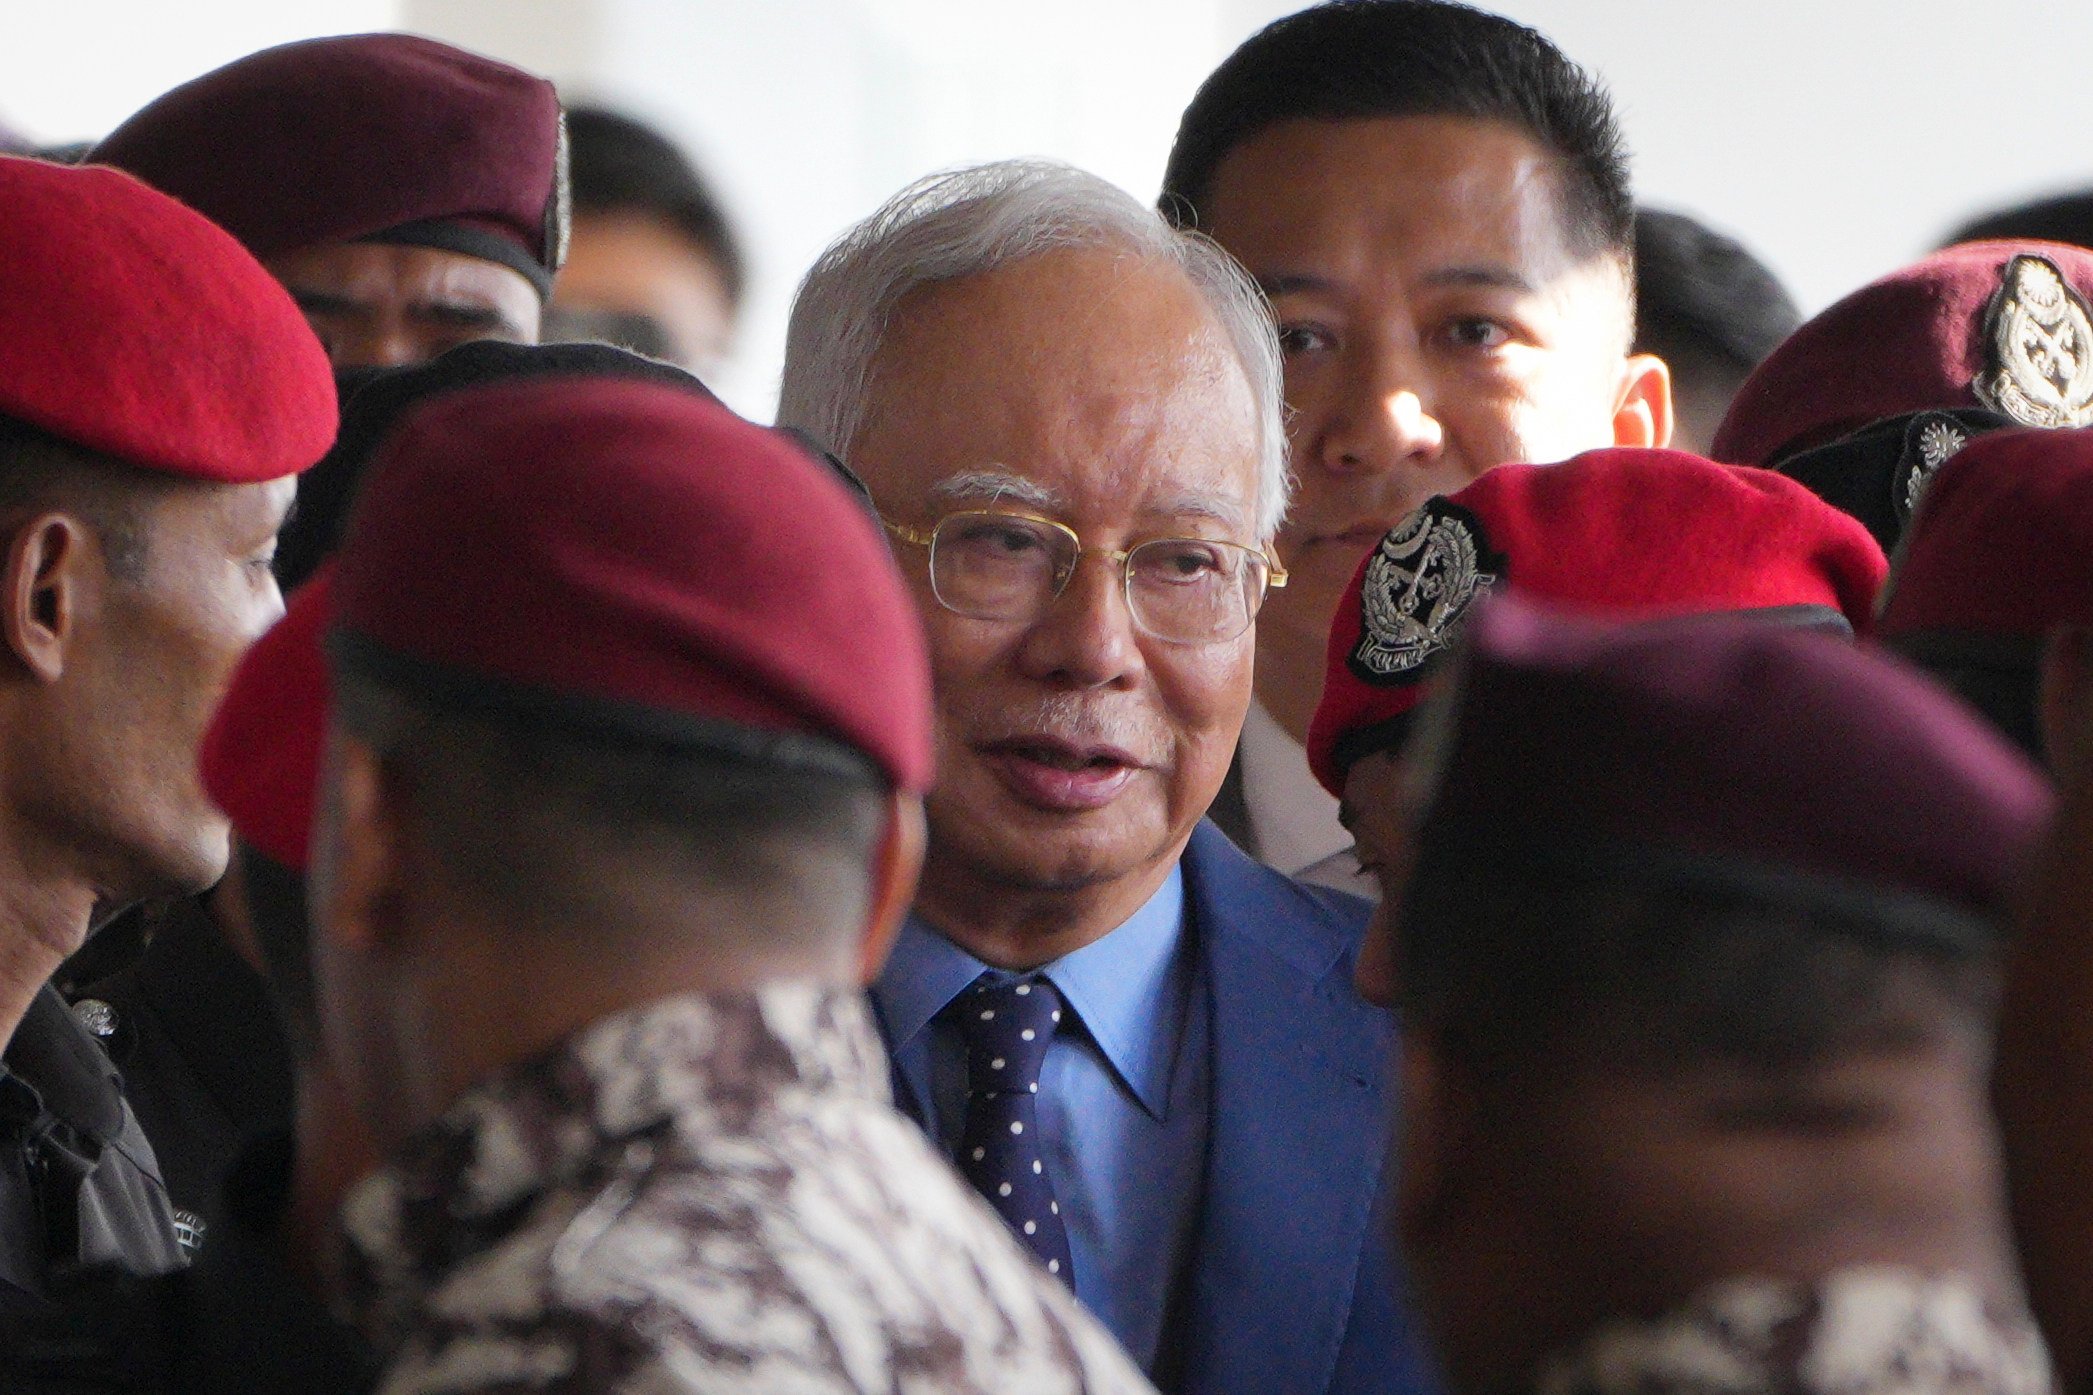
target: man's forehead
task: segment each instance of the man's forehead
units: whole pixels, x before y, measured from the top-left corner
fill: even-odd
[[[1219,168],[1210,201],[1214,234],[1265,282],[1297,283],[1338,262],[1369,252],[1407,263],[1405,270],[1443,285],[1503,283],[1516,291],[1519,281],[1541,290],[1558,275],[1596,262],[1573,225],[1560,163],[1530,136],[1505,123],[1456,117],[1416,116],[1288,122],[1269,129],[1232,152]]]
[[[913,505],[981,486],[992,471],[1013,477],[1012,494],[1052,490],[1070,511],[1152,513],[1190,502],[1249,515],[1253,510],[1261,435],[1247,375],[1214,311],[1179,269],[1127,253],[1094,247],[1044,253],[1000,269],[926,288],[897,311],[875,364],[865,418],[851,451],[877,495]]]

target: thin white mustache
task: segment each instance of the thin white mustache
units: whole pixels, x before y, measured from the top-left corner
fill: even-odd
[[[1040,699],[1015,712],[1007,709],[961,715],[970,744],[989,744],[1020,739],[1045,737],[1074,746],[1110,746],[1128,753],[1143,766],[1160,766],[1167,762],[1174,743],[1166,727],[1151,712],[1099,710],[1095,699],[1076,694],[1057,694]]]

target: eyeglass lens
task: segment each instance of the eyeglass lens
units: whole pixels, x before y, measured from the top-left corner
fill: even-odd
[[[1040,615],[1065,586],[1078,558],[1078,543],[1070,533],[1044,522],[992,512],[949,515],[937,527],[931,552],[932,583],[941,605],[974,618],[1026,620]],[[1264,560],[1251,550],[1231,544],[1191,539],[1158,539],[1138,545],[1125,559],[1125,587],[1133,619],[1143,630],[1161,638],[1195,643],[1232,639],[1248,627],[1263,589]]]

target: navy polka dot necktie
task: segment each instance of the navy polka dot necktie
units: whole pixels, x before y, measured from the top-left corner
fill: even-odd
[[[1004,1218],[1017,1237],[1051,1272],[1070,1282],[1072,1267],[1065,1226],[1043,1163],[1043,1144],[1038,1127],[1038,1090],[1047,1049],[1064,1015],[1060,995],[1045,977],[999,981],[986,973],[953,1004],[968,1052],[968,1099],[958,1160],[961,1172]]]

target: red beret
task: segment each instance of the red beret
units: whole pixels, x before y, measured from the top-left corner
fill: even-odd
[[[1816,899],[1850,907],[1858,891],[1874,906],[1934,907],[1995,930],[2007,909],[2012,882],[2045,825],[2052,803],[2043,777],[1960,703],[1902,664],[1823,635],[1721,617],[1622,627],[1574,621],[1504,598],[1485,605],[1469,627],[1444,737],[1419,756],[1440,782],[1420,825],[1413,893],[1428,898],[1439,884],[1539,864],[1631,877],[1684,873],[1776,899]]]
[[[305,470],[326,451],[337,427],[333,380],[324,351],[287,294],[239,244],[204,218],[125,174],[0,155],[0,413],[100,455],[144,469],[233,484],[275,479]]]
[[[2093,323],[2089,323],[2087,295],[2093,294],[2093,252],[2045,242],[1983,242],[1954,245],[1858,290],[1803,324],[1764,360],[1738,391],[1710,450],[1720,460],[1772,466],[1798,451],[1836,439],[1878,420],[1930,409],[1983,407],[2024,425],[2049,427],[2093,425]]]
[[[809,733],[856,748],[908,791],[925,790],[932,772],[928,664],[918,615],[877,526],[834,475],[784,435],[749,424],[715,402],[675,386],[600,378],[541,378],[455,390],[412,410],[372,462],[338,558],[336,654],[347,662],[436,698],[495,704],[510,711],[701,744],[735,733]]]
[[[1882,641],[1904,648],[1930,636],[1995,637],[2027,641],[2028,658],[2054,625],[2093,625],[2093,429],[2064,431],[2017,430],[1980,437],[1949,460],[1935,476],[1904,543],[1886,593],[1879,631]]]
[[[1328,645],[1324,689],[1306,744],[1310,763],[1323,786],[1337,793],[1355,756],[1394,739],[1383,727],[1406,719],[1457,633],[1470,603],[1497,585],[1579,610],[1638,616],[1727,611],[1775,611],[1798,622],[1864,630],[1888,564],[1862,525],[1784,477],[1757,469],[1718,465],[1681,452],[1612,447],[1587,453],[1557,466],[1500,465],[1453,495],[1431,499],[1385,537],[1356,573],[1337,609]]]
[[[176,88],[129,118],[89,152],[88,160],[123,168],[211,216],[262,258],[315,245],[375,237],[433,245],[510,265],[546,291],[564,257],[569,198],[561,108],[552,83],[507,65],[417,35],[369,34],[309,40],[252,54]]]
[[[202,740],[199,765],[205,790],[227,816],[240,840],[293,871],[306,872],[317,779],[328,716],[330,689],[322,639],[332,615],[332,569],[324,569],[290,598],[285,615],[248,650],[239,664]]]

